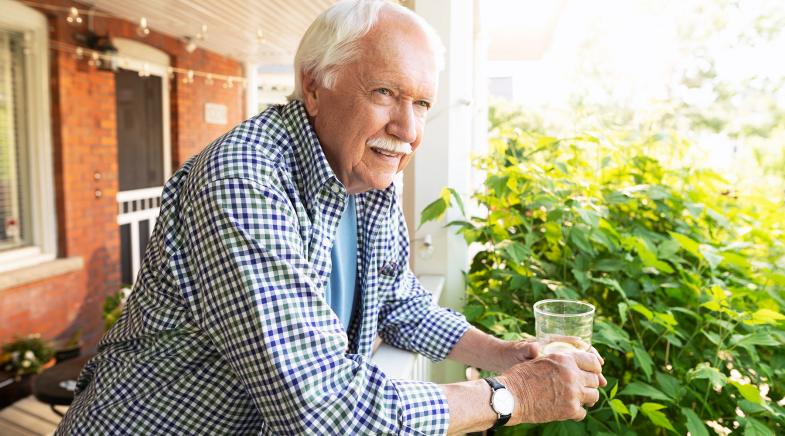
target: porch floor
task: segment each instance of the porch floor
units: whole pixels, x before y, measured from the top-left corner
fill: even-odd
[[[29,396],[16,402],[0,411],[0,435],[7,436],[17,436],[50,435],[54,432],[61,418],[52,411],[50,406],[37,400],[34,396]],[[58,410],[64,411],[68,409],[60,405]]]

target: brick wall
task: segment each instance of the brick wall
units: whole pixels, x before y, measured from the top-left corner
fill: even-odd
[[[16,288],[0,290],[0,308],[4,321],[0,327],[0,344],[19,334],[40,333],[47,338],[66,337],[80,328],[86,347],[92,347],[101,336],[101,306],[106,295],[118,289],[120,280],[119,228],[116,224],[118,177],[114,73],[96,69],[71,54],[50,50],[53,144],[59,252],[60,257],[81,256],[84,260],[84,270],[50,278]],[[172,155],[173,171],[186,160],[243,118],[244,90],[237,84],[232,88],[224,88],[219,80],[210,86],[197,76],[191,84],[182,83],[179,76],[170,85]],[[243,76],[242,64],[232,59],[201,49],[189,54],[177,38],[153,32],[144,39],[136,35],[136,24],[125,20],[95,17],[94,28],[95,33],[137,40],[169,53],[172,66],[228,75]],[[64,15],[40,9],[49,18],[50,40],[74,45],[73,33],[87,28],[68,26]],[[203,120],[205,102],[225,104],[228,109],[228,126],[208,125]],[[38,3],[85,8],[82,4],[61,0],[48,0]]]

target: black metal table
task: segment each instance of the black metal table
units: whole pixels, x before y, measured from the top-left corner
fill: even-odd
[[[40,401],[50,405],[51,409],[61,417],[65,414],[56,409],[56,406],[67,406],[71,404],[74,398],[74,392],[80,371],[92,355],[88,355],[67,360],[52,367],[39,374],[33,381],[33,392],[35,397]]]

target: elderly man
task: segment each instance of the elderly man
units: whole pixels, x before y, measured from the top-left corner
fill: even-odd
[[[232,129],[184,165],[165,185],[160,215],[134,290],[120,319],[100,343],[99,352],[82,371],[75,400],[59,427],[58,434],[416,434],[458,433],[520,423],[584,418],[585,408],[598,401],[597,387],[604,383],[599,356],[588,351],[537,357],[536,344],[501,341],[470,327],[459,313],[437,307],[407,267],[408,247],[405,226],[392,183],[421,142],[424,124],[437,90],[440,44],[432,29],[419,17],[399,5],[377,1],[339,2],[319,16],[304,36],[296,56],[297,86],[291,104],[273,107]],[[391,344],[439,360],[446,357],[502,373],[498,378],[443,385],[389,378],[369,361],[376,334]]]

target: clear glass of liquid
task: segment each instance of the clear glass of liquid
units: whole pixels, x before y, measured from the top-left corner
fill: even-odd
[[[573,300],[548,299],[536,302],[533,307],[535,318],[536,337],[541,346],[541,354],[549,354],[559,352],[568,352],[578,350],[585,351],[590,349],[595,307],[589,303]]]

